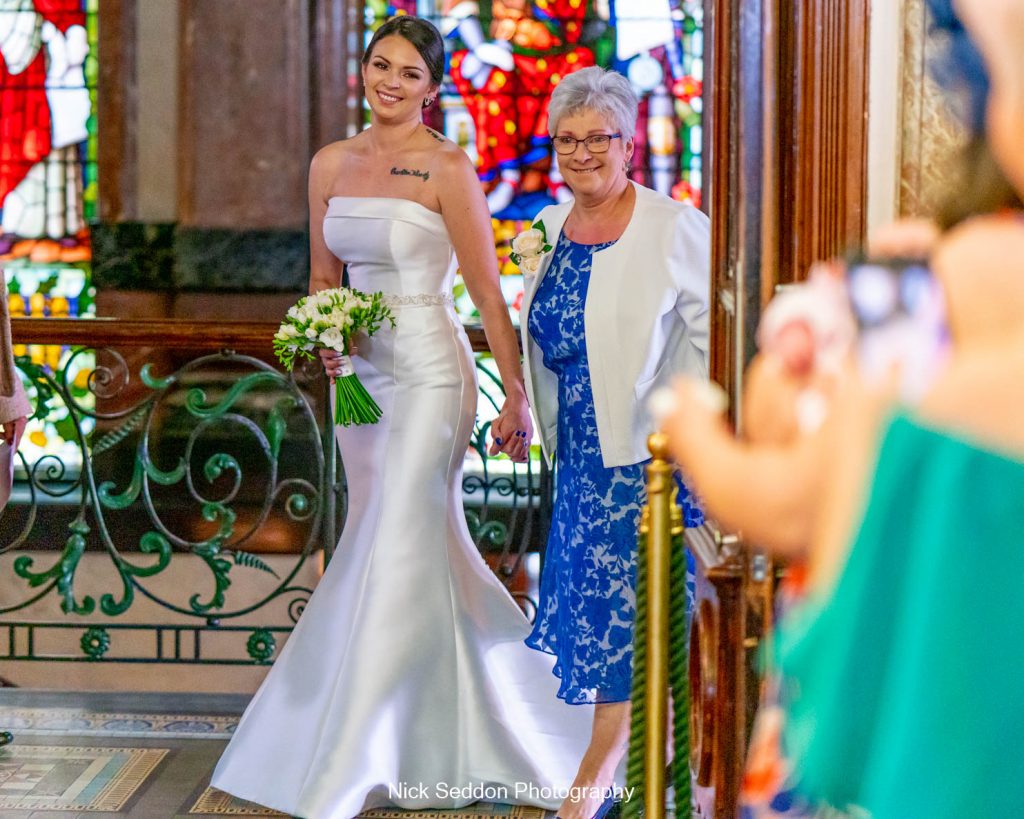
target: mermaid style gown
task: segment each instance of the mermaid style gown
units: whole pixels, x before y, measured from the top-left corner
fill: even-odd
[[[406,809],[460,807],[478,800],[558,807],[588,744],[593,709],[566,705],[557,698],[551,658],[523,644],[531,625],[479,555],[466,527],[461,498],[462,462],[473,429],[477,392],[474,362],[467,339],[450,303],[456,261],[442,216],[411,200],[373,197],[331,198],[323,226],[327,247],[346,263],[353,288],[389,293],[397,323],[362,341],[353,366],[384,414],[379,424],[336,429],[349,489],[349,512],[337,550],[291,636],[245,713],[212,778],[214,788],[307,819],[348,819],[369,808],[393,804]]]

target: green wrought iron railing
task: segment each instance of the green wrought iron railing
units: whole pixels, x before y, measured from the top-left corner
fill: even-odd
[[[309,580],[329,558],[345,515],[344,467],[337,459],[322,370],[312,365],[288,375],[274,364],[269,342],[277,325],[222,322],[16,319],[12,323],[18,363],[35,410],[31,429],[19,451],[14,496],[0,517],[0,660],[35,661],[219,664],[269,663],[313,592]],[[480,331],[470,330],[485,396],[467,462],[463,485],[467,522],[478,546],[530,615],[534,607],[524,589],[516,587],[526,552],[543,547],[552,480],[537,458],[524,467],[486,458],[486,436],[502,394]],[[82,589],[82,561],[98,555],[108,591]],[[38,617],[40,608],[48,601],[59,601],[60,616]],[[138,623],[139,600],[158,614]],[[135,649],[117,650],[130,631]],[[175,571],[184,567],[188,582],[175,581]]]

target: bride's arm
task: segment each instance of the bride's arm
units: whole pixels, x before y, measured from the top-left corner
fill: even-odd
[[[323,233],[323,224],[327,209],[330,186],[336,177],[340,148],[339,143],[334,143],[319,150],[311,161],[308,180],[310,255],[310,270],[309,293],[340,286],[343,263],[327,248]],[[341,355],[335,351],[322,348],[318,351],[327,375],[333,377],[341,374]]]
[[[506,400],[491,430],[495,441],[491,448],[491,454],[501,451],[508,453],[513,460],[525,461],[532,436],[532,425],[523,379],[517,335],[509,317],[508,309],[500,288],[494,236],[484,194],[468,157],[454,145],[452,150],[443,152],[441,182],[438,187],[441,211],[451,238],[470,297],[480,314],[489,345],[505,388]]]
[[[310,242],[310,257],[311,267],[309,289],[310,293],[340,286],[342,267],[342,262],[327,248],[323,233],[323,224],[327,209],[330,187],[336,176],[340,150],[339,143],[334,143],[321,149],[313,158],[310,165],[308,180],[309,226]]]

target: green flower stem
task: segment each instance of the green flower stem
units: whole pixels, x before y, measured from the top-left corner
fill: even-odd
[[[377,423],[382,416],[382,411],[359,380],[357,376],[353,374],[335,379],[335,424],[344,426],[372,424]]]

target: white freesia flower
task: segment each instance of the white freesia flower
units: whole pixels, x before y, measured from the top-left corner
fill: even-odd
[[[512,241],[512,251],[525,259],[531,257],[538,256],[542,253],[545,242],[544,234],[539,230],[535,228],[530,228],[518,234]]]
[[[345,338],[341,329],[337,327],[330,327],[320,333],[319,338],[320,343],[329,348],[339,352],[343,352],[345,348]]]

